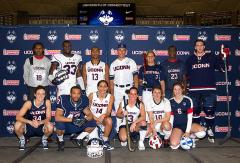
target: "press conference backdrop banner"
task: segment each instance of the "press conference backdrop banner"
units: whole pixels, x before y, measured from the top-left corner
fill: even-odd
[[[233,137],[240,137],[240,45],[240,28],[221,28],[217,27],[212,28],[206,27],[149,27],[139,26],[99,27],[89,26],[85,27],[77,26],[23,26],[7,27],[0,27],[0,56],[1,54],[0,71],[1,80],[0,88],[1,92],[0,101],[0,121],[1,125],[0,132],[0,136],[13,136],[15,119],[16,114],[19,110],[27,98],[26,92],[27,92],[23,79],[23,65],[26,59],[33,55],[32,48],[33,43],[39,41],[43,43],[45,47],[45,53],[49,58],[53,55],[58,55],[62,49],[62,41],[67,40],[72,41],[72,46],[73,52],[82,56],[84,63],[90,60],[90,49],[93,47],[99,47],[101,50],[101,59],[110,65],[113,60],[117,58],[116,53],[116,48],[119,43],[124,43],[128,47],[127,56],[135,60],[138,66],[142,66],[143,60],[142,53],[149,50],[154,50],[156,54],[156,60],[158,64],[167,59],[167,47],[174,44],[177,48],[177,57],[184,61],[191,55],[193,55],[194,45],[194,41],[199,38],[203,39],[206,43],[206,50],[214,55],[219,55],[220,51],[220,45],[223,44],[230,48],[231,53],[228,59],[229,64],[228,71],[229,83],[228,81],[230,95],[229,96],[231,115],[231,129]],[[220,138],[224,137],[226,133],[229,129],[227,123],[227,111],[226,82],[224,73],[216,71],[217,83],[217,104],[215,128],[216,137]],[[55,87],[51,85],[50,92],[50,97],[52,104],[53,116],[55,110],[56,92]],[[204,113],[201,114],[204,118]]]

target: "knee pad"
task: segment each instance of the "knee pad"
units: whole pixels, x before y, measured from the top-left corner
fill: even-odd
[[[180,144],[179,144],[176,146],[170,145],[171,149],[173,149],[174,150],[179,148]]]
[[[204,107],[204,111],[206,115],[206,117],[204,118],[209,119],[214,119],[215,117],[215,109],[217,108],[213,107]]]
[[[164,136],[165,135],[171,135],[171,130],[165,130],[163,129]]]
[[[205,137],[206,133],[205,131],[200,131],[195,133],[194,133],[196,137],[201,139]]]

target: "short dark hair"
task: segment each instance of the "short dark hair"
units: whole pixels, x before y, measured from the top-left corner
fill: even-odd
[[[99,86],[102,82],[106,84],[108,87],[108,82],[105,80],[101,80],[97,83],[97,87],[99,87]]]
[[[63,47],[64,43],[69,43],[70,44],[72,43],[68,40],[64,40],[62,44]]]
[[[201,39],[196,39],[198,40],[195,40],[194,45],[195,47],[197,42],[202,42],[205,47],[205,42]]]
[[[79,89],[81,92],[81,90],[80,86],[74,86],[72,87],[71,87],[70,91],[72,94],[73,89]]]
[[[34,89],[34,93],[35,95],[37,91],[41,89],[43,89],[46,93],[46,90],[44,86],[40,85],[38,86]]]
[[[32,47],[32,50],[36,48],[37,45],[43,46],[42,47],[44,50],[44,45],[40,42],[35,42]]]
[[[174,48],[177,52],[177,50],[176,46],[172,45],[168,47],[168,51],[172,48]]]

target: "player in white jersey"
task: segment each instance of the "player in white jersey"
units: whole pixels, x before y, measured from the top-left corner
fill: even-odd
[[[119,128],[119,137],[122,146],[126,146],[127,144],[127,140],[126,121],[125,117],[127,114],[128,120],[128,124],[130,129],[130,133],[139,132],[140,136],[140,139],[138,145],[139,150],[145,150],[144,142],[143,142],[146,135],[146,114],[145,110],[144,105],[138,98],[138,89],[135,87],[131,87],[129,91],[129,98],[127,102],[125,100],[126,105],[124,108],[124,101],[121,102],[119,106],[119,108],[117,112],[117,117],[121,118],[122,121]]]
[[[119,105],[123,98],[123,96],[127,96],[125,92],[127,90],[133,86],[134,85],[137,89],[138,87],[138,75],[137,66],[134,60],[131,59],[125,56],[127,52],[126,47],[127,46],[123,44],[119,44],[117,49],[118,57],[115,61],[113,61],[110,67],[110,88],[112,95],[113,93],[115,98],[114,105],[114,106],[116,113],[119,106]],[[121,124],[121,119],[117,118],[116,130],[118,133],[120,122]]]
[[[114,149],[114,148],[110,146],[108,138],[112,129],[112,122],[111,115],[114,98],[111,94],[108,93],[108,85],[107,81],[103,80],[102,80],[97,83],[97,88],[98,90],[99,91],[90,93],[89,98],[90,105],[90,109],[93,115],[93,119],[94,119],[101,130],[104,131],[103,137],[102,138],[104,142],[104,147],[106,150],[110,150]]]
[[[171,134],[171,126],[170,122],[171,110],[171,106],[169,100],[166,98],[164,98],[163,92],[160,86],[155,86],[157,87],[153,87],[152,94],[152,99],[150,99],[149,103],[146,104],[146,110],[149,116],[148,124],[149,122],[148,128],[148,132],[154,134],[152,135],[157,135],[157,131],[158,132],[162,135],[164,135],[164,147],[168,147],[170,134]]]
[[[100,80],[106,80],[109,84],[109,66],[105,63],[101,61],[100,60],[100,49],[96,47],[92,47],[94,48],[91,48],[91,61],[88,62],[83,65],[82,71],[82,75],[84,83],[86,90],[86,94],[88,97],[91,92],[96,92],[97,90],[97,85]]]
[[[84,86],[81,74],[81,66],[82,58],[79,54],[74,54],[70,51],[72,51],[71,42],[69,41],[64,41],[63,44],[63,54],[57,54],[52,56],[52,63],[49,74],[49,79],[52,83],[57,85],[58,91],[58,96],[63,95],[69,95],[70,93],[70,89],[78,83],[81,87],[81,89],[84,89]]]

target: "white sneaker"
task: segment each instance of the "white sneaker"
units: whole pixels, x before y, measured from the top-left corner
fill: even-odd
[[[121,142],[121,146],[124,147],[128,146],[127,145],[127,141],[125,142]]]
[[[145,146],[143,141],[139,141],[138,144],[138,149],[141,150],[145,150]]]
[[[210,143],[214,143],[215,142],[214,139],[214,134],[211,128],[210,127],[207,131],[208,136],[208,140]]]

